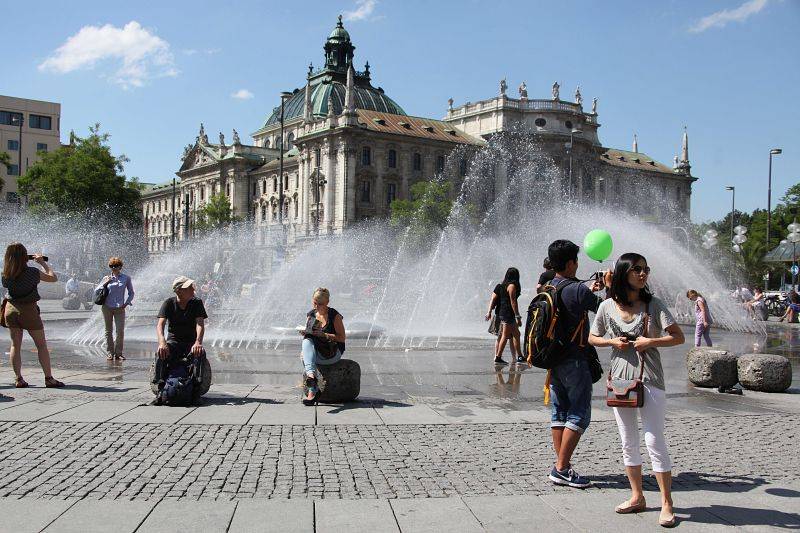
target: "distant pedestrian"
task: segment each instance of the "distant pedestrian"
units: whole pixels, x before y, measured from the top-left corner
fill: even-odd
[[[545,270],[541,273],[539,277],[538,282],[536,289],[537,293],[541,292],[542,287],[548,284],[555,278],[556,274],[551,265],[549,258],[546,257],[543,262],[543,267]]]
[[[27,330],[36,345],[39,361],[45,376],[45,387],[63,387],[65,384],[55,379],[52,375],[50,356],[38,305],[40,298],[37,287],[40,281],[51,282],[57,281],[57,276],[41,254],[29,255],[25,247],[20,243],[12,243],[7,248],[5,253],[2,274],[2,286],[7,289],[8,295],[2,302],[2,324],[9,329],[12,344],[10,350],[10,360],[15,376],[15,387],[20,388],[28,387],[28,383],[22,377],[21,345],[23,338],[23,332]],[[31,259],[42,266],[44,271],[26,264]]]
[[[793,290],[791,290],[786,299],[786,311],[780,319],[781,322],[785,321],[789,323],[796,323],[798,320],[798,314],[800,314],[800,296]]]
[[[122,273],[123,263],[120,257],[110,257],[108,263],[111,273],[103,278],[96,290],[102,290],[105,286],[108,290],[108,294],[101,308],[104,320],[106,341],[107,360],[124,360],[123,350],[124,346],[125,309],[131,304],[135,294],[130,276]],[[116,342],[112,333],[112,326],[116,326]]]
[[[80,285],[73,272],[65,285],[65,296],[69,297],[73,295],[77,297],[80,289]]]
[[[687,298],[695,303],[695,316],[696,320],[695,339],[695,346],[698,347],[701,345],[701,339],[705,340],[707,346],[712,346],[712,342],[710,336],[710,327],[712,323],[711,314],[705,298],[694,289],[690,289],[686,294]]]
[[[486,320],[491,320],[491,309],[495,308],[501,324],[500,336],[496,346],[494,361],[497,364],[507,364],[502,358],[502,354],[508,341],[511,340],[511,352],[512,362],[522,363],[524,359],[521,352],[520,337],[521,316],[519,312],[517,300],[521,291],[519,270],[514,267],[509,267],[502,282],[495,287],[490,300],[489,307],[490,311],[486,316]]]
[[[671,461],[664,432],[666,399],[664,373],[658,348],[680,345],[685,341],[683,334],[664,302],[652,295],[647,284],[650,269],[644,257],[636,253],[625,253],[617,260],[610,285],[609,298],[598,307],[588,341],[595,347],[612,347],[610,380],[631,380],[639,378],[643,381],[643,404],[640,408],[613,407],[622,444],[623,460],[632,493],[631,498],[616,507],[615,511],[620,514],[637,513],[647,509],[642,484],[642,463],[638,417],[645,435],[645,441],[661,495],[661,510],[658,523],[665,528],[676,524],[671,493]],[[608,332],[612,338],[604,338]]]

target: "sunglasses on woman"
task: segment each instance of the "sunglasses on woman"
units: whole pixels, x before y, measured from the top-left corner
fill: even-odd
[[[114,269],[118,269],[122,268],[122,265],[116,265],[108,264],[109,268]]]
[[[633,265],[630,270],[637,274],[641,274],[643,272],[648,276],[651,270],[649,266]]]

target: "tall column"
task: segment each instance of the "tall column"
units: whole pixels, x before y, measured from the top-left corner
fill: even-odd
[[[333,144],[333,140],[329,138],[325,146],[322,151],[322,156],[325,163],[325,177],[327,182],[324,188],[324,205],[323,228],[327,233],[331,233],[334,220],[334,196],[338,185],[335,170],[337,155]]]

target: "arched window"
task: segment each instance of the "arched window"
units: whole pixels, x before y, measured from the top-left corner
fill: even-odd
[[[420,153],[414,153],[413,156],[413,167],[412,167],[414,171],[421,171],[422,169],[422,158]]]
[[[270,140],[269,138],[265,138],[263,142],[263,146],[266,148],[269,148],[270,146]]]
[[[437,170],[435,171],[440,172],[440,173],[444,171],[445,163],[445,157],[441,155],[440,155],[438,156],[437,157]]]
[[[288,190],[289,186],[289,178],[288,174],[284,174],[283,185],[284,190]]]
[[[361,161],[363,166],[370,166],[371,164],[371,151],[370,147],[369,147],[364,146],[362,150],[362,161]]]
[[[278,181],[277,177],[273,177],[273,185],[272,190],[273,188],[273,193],[278,191]]]
[[[362,180],[360,190],[361,191],[360,198],[361,203],[369,203],[371,196],[371,184],[369,180]]]
[[[261,208],[261,219],[262,221],[266,221],[267,219],[267,209],[266,205],[262,205]]]
[[[388,167],[391,168],[396,168],[397,160],[397,154],[396,150],[392,149],[391,148],[388,152]]]
[[[299,218],[299,202],[295,201],[294,204],[294,218],[297,219]]]
[[[290,133],[287,139],[287,149],[292,149],[294,146],[294,140],[295,138],[294,133]]]

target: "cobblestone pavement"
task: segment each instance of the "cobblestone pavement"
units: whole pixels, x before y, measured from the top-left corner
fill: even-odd
[[[134,424],[106,423],[9,422],[0,424],[0,496],[50,498],[146,499],[337,498],[412,498],[546,493],[555,490],[545,477],[552,463],[548,424],[509,424],[276,426]],[[712,418],[680,418],[668,420],[668,438],[675,466],[675,487],[707,484],[759,485],[769,481],[800,479],[796,455],[785,452],[795,448],[800,422],[796,414],[761,415],[755,416],[720,416]],[[601,486],[616,487],[624,483],[617,430],[613,421],[594,422],[580,443],[574,465]]]

